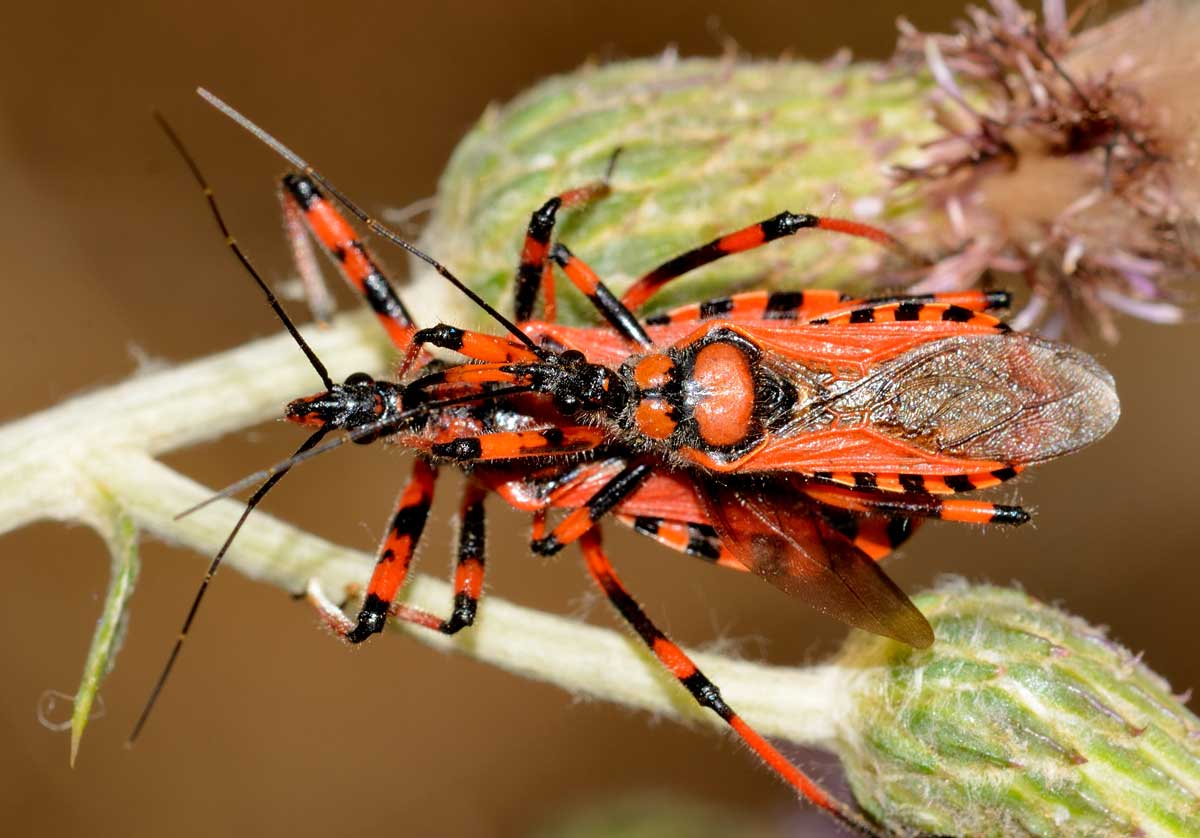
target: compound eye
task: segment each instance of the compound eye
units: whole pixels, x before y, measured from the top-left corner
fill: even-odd
[[[364,372],[356,372],[351,374],[346,378],[344,383],[349,386],[353,386],[370,385],[374,383],[373,377]]]
[[[566,364],[575,364],[583,362],[587,359],[581,351],[570,349],[563,352],[560,356],[561,361]]]

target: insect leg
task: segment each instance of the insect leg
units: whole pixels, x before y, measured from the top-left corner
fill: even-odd
[[[561,267],[571,281],[616,330],[629,341],[645,348],[651,347],[653,343],[635,316],[608,288],[588,265],[572,254],[565,245],[558,243],[550,249],[550,258]]]
[[[1011,307],[1011,293],[1000,290],[968,290],[959,292],[944,292],[912,295],[908,294],[875,296],[851,301],[848,305],[877,305],[891,303],[937,303],[949,306],[956,306],[977,312],[1004,309]]]
[[[645,319],[646,325],[665,325],[718,318],[732,320],[774,320],[803,321],[851,308],[890,303],[938,303],[955,306],[977,312],[1006,307],[1010,304],[1010,294],[1002,291],[973,291],[857,299],[832,289],[809,289],[790,291],[750,291],[682,306]]]
[[[499,432],[468,437],[459,437],[434,443],[428,446],[429,456],[460,462],[475,462],[533,457],[541,457],[581,453],[595,448],[606,442],[606,435],[599,429],[581,426],[564,426],[531,431]]]
[[[400,495],[368,586],[366,595],[355,626],[344,634],[351,643],[361,642],[383,629],[394,598],[407,577],[416,547],[428,518],[437,471],[426,459],[418,458],[414,464],[412,476]]]
[[[708,524],[649,516],[618,513],[613,517],[621,523],[671,549],[732,570],[748,571],[722,544],[714,528]]]
[[[832,486],[809,484],[800,488],[807,496],[828,506],[853,512],[898,516],[905,518],[932,518],[969,523],[1021,525],[1029,520],[1029,513],[1020,507],[996,504],[986,501],[952,498],[948,499],[918,492],[897,493],[861,491]]]
[[[1012,465],[985,471],[977,471],[958,474],[926,475],[911,473],[845,472],[817,472],[812,476],[819,480],[869,492],[906,493],[918,495],[940,495],[961,493],[994,487],[1019,475],[1025,468],[1020,465]]]
[[[804,320],[831,311],[840,310],[854,301],[850,296],[831,289],[810,289],[793,291],[750,291],[683,306],[650,317],[645,320],[646,325],[665,325],[718,318],[733,320]]]
[[[535,302],[540,289],[542,295],[544,320],[551,322],[556,321],[556,298],[553,274],[549,259],[549,248],[559,209],[581,207],[611,194],[610,177],[620,149],[611,156],[604,177],[578,188],[569,190],[551,198],[531,215],[522,250],[514,287],[514,316],[518,323],[528,320],[533,316]]]
[[[891,514],[872,514],[853,512],[830,506],[823,506],[818,509],[820,515],[839,533],[847,538],[858,549],[877,562],[884,559],[911,537],[922,523],[922,518]]]
[[[454,604],[449,618],[443,619],[429,612],[394,602],[388,609],[388,615],[450,636],[473,624],[483,585],[485,536],[483,503],[487,490],[475,483],[469,483],[464,492],[460,514],[461,521],[454,578]],[[316,607],[322,618],[333,631],[341,636],[347,636],[355,630],[355,623],[347,618],[340,610],[310,585],[307,599]]]
[[[401,350],[408,350],[414,329],[412,318],[389,281],[369,253],[357,233],[336,207],[325,198],[312,179],[304,175],[290,174],[282,179],[282,191],[286,214],[289,203],[337,265],[346,282],[363,297],[379,319],[392,342]],[[314,260],[301,257],[299,262],[302,275],[315,268]]]
[[[694,270],[726,256],[746,251],[794,234],[803,229],[823,229],[873,241],[892,249],[908,253],[907,248],[887,233],[875,227],[843,219],[825,218],[809,214],[796,214],[786,211],[773,217],[720,237],[671,259],[641,277],[628,288],[620,300],[630,309],[635,310],[668,283]]]
[[[681,684],[701,706],[711,710],[727,723],[761,760],[802,796],[854,830],[868,834],[879,834],[865,820],[846,805],[829,795],[824,789],[786,758],[751,727],[723,700],[717,687],[697,667],[684,651],[657,628],[620,581],[603,550],[599,528],[593,527],[584,533],[580,541],[588,571],[615,608],[662,664]]]
[[[498,363],[527,362],[533,363],[539,360],[538,356],[526,348],[504,337],[466,330],[445,324],[440,324],[433,327],[420,330],[413,335],[412,342],[414,347],[430,345],[453,351],[475,360]]]
[[[547,556],[555,554],[568,544],[578,539],[586,532],[596,526],[598,521],[638,488],[651,474],[651,464],[642,462],[630,465],[609,480],[582,505],[570,513],[546,536],[532,541],[531,548],[534,552]]]
[[[840,310],[807,321],[812,324],[843,325],[892,322],[945,321],[973,326],[990,326],[999,331],[1009,331],[1009,327],[996,317],[978,310],[944,302],[923,302],[919,300],[903,299],[897,302],[893,299],[880,302],[867,302],[859,305],[852,301]]]

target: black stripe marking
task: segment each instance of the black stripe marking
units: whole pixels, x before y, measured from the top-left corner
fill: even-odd
[[[711,319],[729,313],[733,308],[733,301],[728,297],[724,297],[706,301],[700,304],[699,309],[699,313],[700,319]]]
[[[556,214],[562,202],[558,196],[551,198],[540,208],[532,214],[527,230],[527,236],[534,241],[543,245],[548,243],[555,223]]]
[[[362,608],[357,616],[356,626],[345,637],[351,643],[359,643],[364,641],[374,634],[382,631],[385,624],[389,608],[389,604],[373,593],[365,598]]]
[[[428,500],[422,500],[412,505],[399,508],[392,519],[391,526],[392,533],[398,536],[406,536],[410,537],[410,543],[414,543],[421,533],[428,517],[430,507]]]
[[[863,308],[852,311],[849,317],[849,322],[855,324],[872,323],[875,319],[875,313],[873,308]]]
[[[310,210],[314,202],[321,199],[322,195],[315,185],[308,178],[293,174],[283,176],[283,187],[290,193],[302,210],[306,211]]]
[[[995,505],[991,519],[992,523],[1012,525],[1020,525],[1028,522],[1032,516],[1023,508],[1016,506]]]
[[[457,592],[454,598],[454,605],[450,618],[442,623],[439,629],[443,634],[452,635],[473,624],[475,618],[477,606],[477,600],[464,592]]]
[[[688,540],[685,550],[687,554],[711,561],[716,561],[720,556],[720,549],[718,544],[714,543],[714,539],[703,532],[701,526],[689,523],[687,526],[688,530]]]
[[[712,710],[718,714],[723,720],[729,721],[735,714],[722,698],[719,689],[697,668],[688,678],[680,679],[680,682],[700,705]]]
[[[1008,309],[1011,305],[1011,293],[1002,290],[986,291],[985,294],[986,307],[989,309]]]
[[[971,310],[957,305],[951,305],[942,312],[941,319],[945,321],[964,323],[969,321],[976,315]]]
[[[971,491],[976,488],[968,475],[963,474],[961,475],[948,475],[943,478],[947,486],[954,492],[958,493]]]
[[[606,514],[618,503],[632,493],[649,475],[652,467],[647,463],[640,463],[626,468],[612,478],[585,503],[590,518],[594,521]]]
[[[821,512],[832,528],[843,536],[852,541],[859,535],[860,517],[852,511],[833,507],[822,507]]]
[[[764,315],[765,319],[789,320],[796,319],[797,311],[804,306],[804,291],[781,291],[768,294],[764,308]]]
[[[474,560],[483,565],[485,561],[484,555],[486,544],[484,509],[483,502],[476,502],[467,507],[463,512],[459,535],[458,560],[460,564],[467,560]]]
[[[919,314],[924,307],[924,303],[912,301],[906,301],[899,304],[895,311],[895,319],[902,322],[919,320]]]
[[[482,445],[479,439],[474,437],[466,437],[443,443],[437,443],[431,446],[431,455],[435,457],[442,457],[455,460],[475,460],[482,457]]]
[[[898,480],[901,486],[907,491],[926,494],[925,481],[923,475],[902,473],[898,475]]]
[[[637,532],[650,536],[655,536],[658,532],[661,519],[647,516],[638,516],[634,518],[633,527]]]
[[[795,214],[785,211],[760,223],[765,241],[770,241],[793,234],[801,229],[816,227],[820,221],[817,217],[809,214]]]
[[[413,321],[409,312],[395,293],[387,279],[379,272],[371,261],[372,270],[363,280],[363,293],[371,309],[377,313],[399,321],[406,325],[411,325]]]
[[[645,323],[652,326],[664,325],[668,325],[673,321],[670,315],[666,313],[660,313],[646,318]]]
[[[543,538],[532,541],[530,547],[533,552],[545,556],[552,556],[561,550],[564,546],[552,532]]]
[[[856,488],[872,490],[877,488],[877,481],[876,477],[873,473],[865,472],[854,472],[852,474]]]
[[[1015,478],[1018,474],[1017,470],[1011,466],[995,470],[991,472],[992,476],[1002,481],[1006,481]]]
[[[413,335],[413,342],[418,345],[427,343],[456,352],[462,348],[464,339],[463,329],[443,324],[437,326],[421,330]]]

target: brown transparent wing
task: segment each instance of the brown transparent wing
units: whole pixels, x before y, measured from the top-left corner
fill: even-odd
[[[934,639],[930,625],[901,589],[870,558],[814,512],[812,505],[800,496],[768,487],[739,487],[708,484],[701,489],[710,522],[733,555],[749,569],[784,592],[796,596],[823,613],[871,633],[891,637],[918,648],[930,647]]]

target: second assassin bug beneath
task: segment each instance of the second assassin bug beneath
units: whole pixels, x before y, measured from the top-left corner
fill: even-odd
[[[861,816],[826,793],[743,721],[685,653],[657,628],[620,582],[602,548],[598,523],[609,515],[675,549],[751,572],[852,625],[923,647],[934,639],[922,615],[875,563],[928,518],[1018,525],[1029,518],[1020,508],[946,496],[1007,481],[1029,464],[1067,453],[1105,434],[1119,412],[1110,376],[1079,350],[1012,332],[985,311],[1006,304],[1006,294],[991,292],[862,300],[827,291],[743,293],[639,321],[635,310],[662,286],[704,264],[809,229],[822,229],[900,246],[881,230],[854,222],[786,212],[683,254],[645,275],[619,299],[552,234],[558,210],[603,195],[606,181],[551,198],[531,219],[516,277],[516,323],[505,319],[443,266],[370,218],[295,154],[210,94],[202,95],[281,154],[300,172],[284,179],[285,206],[305,223],[378,316],[405,359],[396,383],[357,374],[336,385],[267,290],[269,299],[325,383],[323,392],[289,404],[287,419],[317,428],[295,457],[249,480],[265,480],[247,504],[247,514],[293,465],[345,441],[387,439],[418,452],[412,478],[400,497],[357,620],[348,620],[317,589],[309,593],[330,626],[353,643],[368,639],[392,616],[449,634],[471,624],[483,585],[483,499],[491,490],[535,516],[534,551],[549,555],[578,540],[593,579],[649,648],[700,704],[724,719],[760,758],[803,796],[859,831],[876,832]],[[420,331],[350,226],[320,192],[322,187],[374,231],[424,260],[500,323],[512,337],[499,337],[442,324]],[[395,603],[424,525],[440,460],[469,469],[452,612],[445,619]],[[555,265],[593,302],[610,326],[581,328],[553,323]],[[469,363],[446,366],[423,353],[428,344],[461,354]],[[547,534],[544,517],[552,508],[571,511]],[[531,320],[539,292],[545,300],[547,320]],[[348,432],[340,441],[317,445],[333,429]],[[181,646],[182,635],[155,690],[156,696]]]

